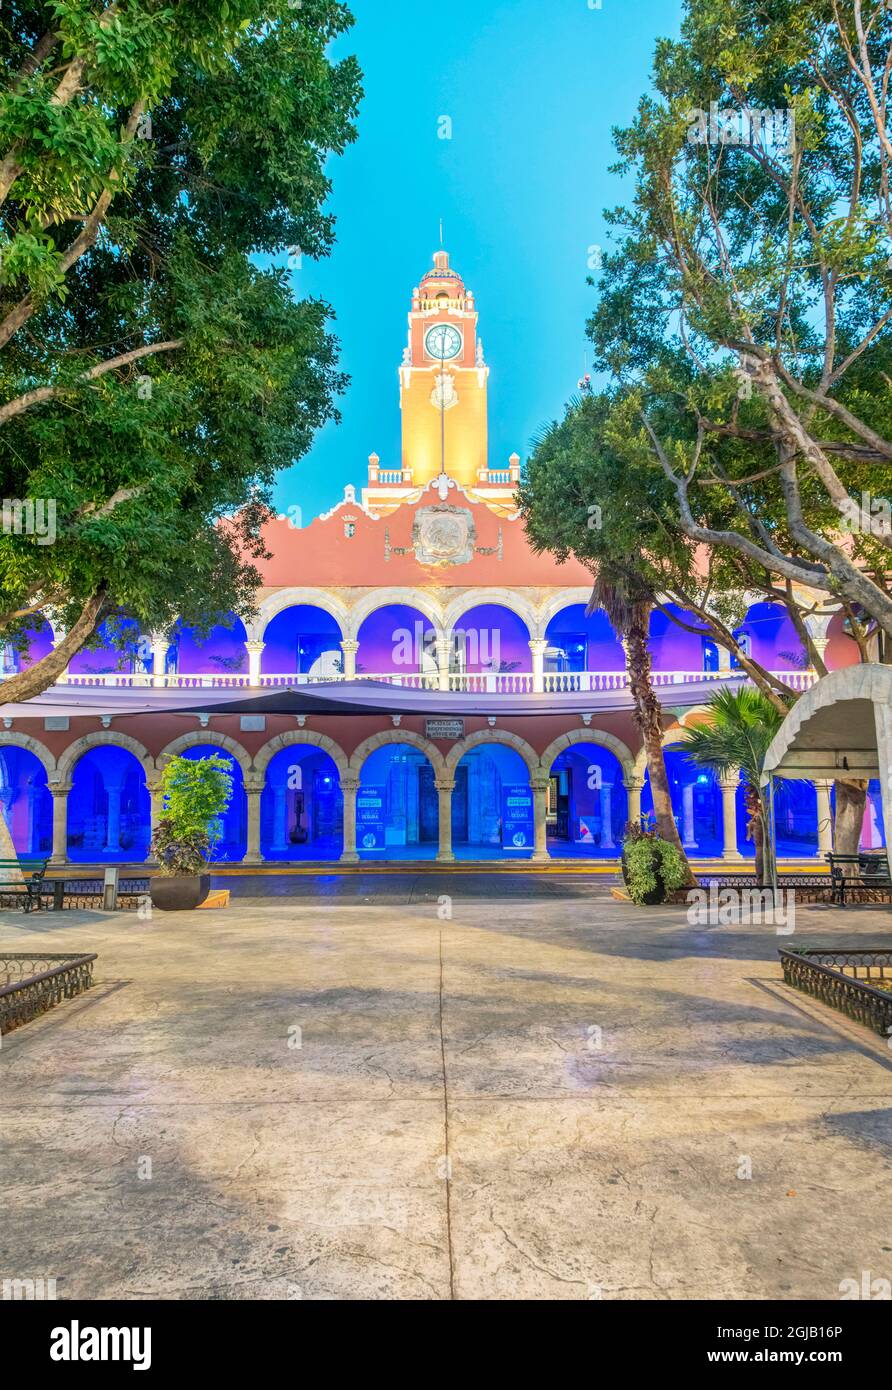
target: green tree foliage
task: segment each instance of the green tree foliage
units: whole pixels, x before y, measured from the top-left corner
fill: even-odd
[[[641,98],[633,125],[617,133],[618,169],[636,181],[633,201],[609,214],[617,245],[604,259],[598,306],[589,326],[599,366],[621,384],[612,425],[626,455],[659,470],[671,487],[676,523],[685,536],[764,568],[782,585],[807,586],[843,600],[892,635],[891,534],[873,500],[892,498],[892,146],[888,109],[892,11],[882,0],[686,0],[680,41],[661,40],[654,59],[654,93]],[[860,516],[863,492],[870,494],[866,525]]]
[[[233,793],[232,760],[215,754],[208,757],[194,760],[176,756],[167,763],[161,774],[162,814],[152,840],[151,852],[158,861],[162,871],[167,874],[198,873],[206,863],[212,842],[219,836],[219,821],[229,806]]]
[[[325,303],[293,297],[288,270],[269,268],[269,257],[324,256],[333,242],[326,161],[352,141],[361,79],[354,59],[331,61],[329,45],[353,23],[346,5],[329,0],[66,0],[22,5],[14,0],[0,10],[0,473],[3,498],[48,500],[55,509],[53,543],[9,525],[0,536],[0,639],[13,641],[48,612],[70,633],[55,654],[5,684],[7,699],[26,698],[51,682],[107,615],[126,610],[146,632],[167,630],[177,617],[206,631],[222,612],[248,613],[259,579],[255,565],[275,474],[305,453],[343,386]]]

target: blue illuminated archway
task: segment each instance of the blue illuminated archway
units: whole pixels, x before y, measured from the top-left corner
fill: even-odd
[[[150,799],[142,766],[130,751],[117,745],[108,744],[88,750],[74,766],[71,791],[68,796],[67,853],[70,861],[103,862],[142,861],[147,857],[150,835]]]
[[[579,742],[562,751],[552,764],[546,802],[546,817],[549,853],[554,857],[589,856],[615,859],[620,854],[624,827],[628,818],[628,800],[621,763],[611,751],[598,744]]]
[[[424,753],[410,744],[391,743],[378,748],[368,756],[361,770],[359,790],[357,794],[357,849],[362,859],[408,859],[433,858],[437,855],[439,834],[438,801],[433,768]]]
[[[21,856],[39,856],[48,857],[52,850],[52,797],[48,788],[46,771],[40,760],[30,750],[11,745],[0,747],[0,805],[16,851]]]
[[[458,858],[529,858],[535,843],[533,805],[529,770],[524,760],[513,747],[494,742],[471,749],[462,756],[455,769],[455,787],[452,794],[452,850]]]
[[[261,799],[261,854],[266,860],[338,860],[343,850],[343,801],[337,765],[325,750],[310,744],[294,744],[278,751],[267,766],[265,784]]]

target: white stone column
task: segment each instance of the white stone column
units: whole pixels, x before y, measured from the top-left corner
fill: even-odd
[[[825,637],[812,637],[812,644],[819,658],[824,662],[826,649],[829,644],[829,638]]]
[[[274,801],[273,812],[273,833],[271,847],[273,851],[282,852],[288,848],[286,835],[287,821],[287,797],[288,787],[284,782],[272,787]]]
[[[161,688],[165,682],[165,667],[166,657],[170,644],[168,638],[158,634],[153,634],[151,640],[152,666],[152,686]]]
[[[612,832],[612,783],[602,782],[600,789],[601,841],[601,848],[614,849],[615,845]]]
[[[354,680],[356,676],[356,659],[359,643],[357,639],[347,639],[340,642],[343,655],[343,678],[348,681]]]
[[[818,833],[818,855],[825,856],[833,851],[833,823],[831,807],[831,796],[832,782],[824,780],[814,782],[816,794]]]
[[[731,668],[731,654],[727,647],[717,643],[718,661],[718,670],[721,672],[730,672]]]
[[[441,779],[436,781],[436,786],[438,794],[438,821],[439,845],[437,858],[438,862],[454,862],[455,857],[452,846],[452,794],[455,784],[453,779]]]
[[[453,644],[450,636],[436,638],[436,657],[438,672],[438,689],[443,692],[447,692],[450,687],[449,682],[451,657]]]
[[[114,852],[120,851],[120,820],[121,800],[123,785],[120,781],[105,786],[108,804],[105,843],[103,847],[103,851]]]
[[[54,865],[63,865],[67,863],[67,800],[71,788],[69,784],[50,787],[53,799],[52,853],[50,863]]]
[[[160,784],[146,784],[150,799],[150,845],[147,854],[147,863],[153,864],[158,862],[151,852],[151,842],[161,818],[163,809],[163,794]]]
[[[35,854],[38,848],[37,841],[37,788],[32,777],[27,783],[26,790],[26,841],[28,854]]]
[[[539,638],[528,641],[532,657],[533,693],[544,693],[544,659],[548,644],[547,639]]]
[[[641,816],[641,798],[643,786],[643,780],[636,777],[624,778],[624,785],[627,791],[628,799],[628,813],[627,818],[630,823],[637,826],[640,822]]]
[[[262,862],[260,847],[260,804],[263,787],[259,786],[246,784],[245,790],[247,799],[247,838],[245,858],[243,862],[256,864]]]
[[[693,799],[694,787],[693,783],[686,783],[683,788],[682,794],[683,808],[683,848],[697,849],[698,846],[694,836],[694,804]]]
[[[249,669],[249,686],[254,687],[259,687],[261,672],[260,668],[262,655],[266,644],[262,641],[253,641],[249,640],[244,643],[248,655]]]
[[[359,780],[357,776],[341,777],[340,785],[343,796],[343,848],[341,856],[341,862],[348,863],[359,863],[359,857],[356,844],[356,802],[359,785]]]
[[[737,808],[736,801],[739,782],[739,773],[734,773],[720,780],[722,803],[723,827],[723,841],[722,860],[741,860],[737,837]]]
[[[538,862],[548,861],[546,807],[548,779],[530,778],[530,784],[533,795],[534,825],[534,849],[532,860]]]

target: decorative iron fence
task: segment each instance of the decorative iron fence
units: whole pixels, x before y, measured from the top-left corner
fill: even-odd
[[[104,885],[102,879],[60,879],[45,879],[37,905],[40,910],[47,911],[104,909]],[[115,909],[121,911],[136,911],[150,900],[149,878],[136,878],[120,880]],[[5,893],[0,889],[0,910],[22,909],[24,900],[21,894]]]
[[[71,998],[91,988],[94,954],[68,955],[53,953],[3,953],[0,957],[0,1033],[6,1033],[53,1007],[64,999]]]
[[[892,949],[875,948],[842,950],[799,948],[779,951],[785,982],[843,1013],[885,1037],[892,1035]]]

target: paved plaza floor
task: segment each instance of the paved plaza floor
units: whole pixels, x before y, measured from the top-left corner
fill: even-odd
[[[56,1277],[59,1298],[298,1299],[837,1299],[844,1279],[892,1278],[892,1053],[882,1039],[783,986],[773,926],[691,927],[680,908],[640,909],[611,900],[605,878],[407,874],[226,881],[233,894],[229,909],[188,914],[0,913],[0,944],[9,950],[97,951],[94,990],[3,1038],[0,1053],[0,1277]],[[892,913],[818,906],[798,909],[795,943],[890,944]]]

